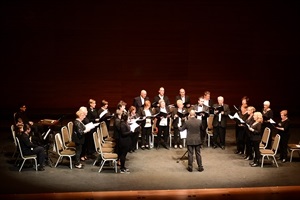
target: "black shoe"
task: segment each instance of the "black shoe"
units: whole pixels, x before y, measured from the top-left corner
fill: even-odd
[[[158,150],[160,147],[160,145],[157,145],[156,149]]]
[[[254,163],[254,161],[253,161],[249,163],[249,165],[253,165]]]
[[[212,148],[215,149],[218,147],[215,145],[214,144]]]
[[[38,171],[44,171],[46,169],[42,166],[39,166],[38,169]]]
[[[143,150],[145,150],[145,147],[143,146],[140,148]]]
[[[186,169],[190,172],[194,171],[193,170],[193,169],[189,167]]]
[[[252,167],[256,167],[260,165],[257,163],[255,163],[250,166]]]
[[[286,161],[286,159],[282,159],[282,161],[280,162],[285,163]]]
[[[198,171],[200,172],[204,171],[204,168],[202,167],[198,167]]]
[[[240,151],[238,154],[241,155],[244,153]]]
[[[244,159],[246,160],[253,160],[253,157],[249,156]]]
[[[225,146],[221,146],[221,149],[224,150],[225,150]]]
[[[235,154],[239,154],[240,152],[239,151],[235,151]]]
[[[75,165],[75,168],[82,169],[83,169],[83,165],[81,164],[77,164],[79,165]]]

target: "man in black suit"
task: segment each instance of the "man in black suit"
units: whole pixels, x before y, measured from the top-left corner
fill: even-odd
[[[148,98],[146,90],[141,90],[140,95],[136,97],[133,99],[133,103],[132,105],[136,107],[137,114],[138,113],[139,113],[141,108],[144,106],[144,102],[147,100],[149,100],[149,96]]]
[[[161,99],[164,100],[165,103],[167,107],[170,106],[170,102],[168,97],[164,95],[165,91],[166,90],[162,87],[160,87],[159,92],[158,90],[159,94],[155,96],[153,101],[152,106],[156,108],[157,107],[159,106],[159,102]]]
[[[190,108],[191,105],[190,98],[189,96],[185,94],[185,89],[181,88],[179,91],[179,95],[176,96],[175,101],[176,103],[178,99],[179,100],[182,100],[183,103],[185,108]]]
[[[182,127],[179,127],[179,130],[182,131],[186,129],[187,131],[187,135],[186,142],[188,150],[188,166],[187,170],[190,172],[194,171],[193,170],[193,160],[194,150],[195,152],[196,158],[198,166],[198,171],[200,172],[204,171],[203,164],[202,166],[202,161],[200,149],[201,143],[200,131],[201,125],[202,124],[201,120],[197,119],[196,116],[195,110],[191,110],[189,115],[189,119],[184,123]]]
[[[213,127],[213,147],[214,149],[218,147],[216,146],[220,146],[224,151],[225,147],[226,130],[227,124],[227,118],[230,113],[230,110],[229,105],[224,103],[224,98],[223,96],[219,96],[217,99],[218,103],[213,105],[214,110]],[[219,138],[220,143],[218,144],[217,140],[218,136]]]
[[[206,131],[206,130],[208,126],[207,121],[208,116],[210,115],[209,112],[209,106],[205,105],[204,102],[204,97],[202,96],[198,98],[198,103],[193,106],[193,110],[195,110],[196,111],[197,119],[200,119],[202,121],[201,132],[201,141],[203,142],[205,141]]]

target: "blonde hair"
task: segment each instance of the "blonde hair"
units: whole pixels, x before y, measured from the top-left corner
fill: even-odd
[[[76,112],[76,116],[79,118],[81,116],[87,115],[84,113],[86,112],[80,109]]]
[[[258,123],[259,122],[263,122],[263,116],[261,112],[254,112],[254,114],[257,118]]]
[[[287,110],[283,110],[279,113],[285,116],[289,115],[288,114],[288,111]]]

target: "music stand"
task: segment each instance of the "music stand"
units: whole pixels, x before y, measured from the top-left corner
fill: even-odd
[[[178,159],[177,162],[178,164],[179,162],[179,161],[183,160],[183,159],[188,152],[188,150],[184,151],[186,152],[181,156],[182,157]]]
[[[52,160],[49,154],[50,152],[50,148],[54,143],[52,138],[52,142],[50,136],[52,137],[53,135],[49,135],[51,131],[52,132],[53,132],[52,128],[60,122],[61,122],[64,116],[64,115],[57,119],[58,120],[46,119],[40,120],[39,123],[45,126],[49,126],[46,128],[48,128],[47,133],[46,131],[43,135],[42,133],[43,139],[46,143],[46,145],[44,147],[46,151],[46,160],[47,164],[51,167],[53,167],[54,162]],[[52,154],[52,151],[51,152]]]
[[[180,138],[184,140],[186,139],[187,134],[187,130],[183,130],[185,131],[180,131]],[[178,159],[177,162],[178,164],[180,160],[184,160],[183,159],[188,152],[188,150],[184,151],[186,152],[181,156],[182,157]]]

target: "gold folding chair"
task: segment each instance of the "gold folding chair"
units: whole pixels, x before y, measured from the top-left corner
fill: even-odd
[[[300,158],[300,142],[297,144],[288,144],[288,149],[290,152],[290,162],[292,162],[293,155],[294,151],[297,151],[299,155]]]
[[[96,129],[100,143],[102,146],[102,147],[107,148],[114,148],[116,144],[114,141],[109,141],[111,140],[106,141],[104,138],[103,133],[101,127],[99,129],[99,127]]]
[[[208,147],[210,147],[211,139],[212,136],[213,138],[213,121],[214,115],[211,114],[208,118],[207,116],[207,126],[206,131],[207,137]]]
[[[173,119],[171,118],[169,118],[169,146],[172,147],[172,138],[174,137],[173,124]]]
[[[100,127],[103,139],[103,141],[114,141],[114,137],[113,139],[109,134],[109,132],[106,124],[105,121],[101,121],[103,122],[100,122]]]
[[[13,125],[11,125],[11,131],[13,139],[14,145],[14,152],[12,156],[12,158],[16,157],[14,156],[17,155],[17,160],[20,155],[19,156],[19,152],[16,140],[15,126]]]
[[[101,143],[99,138],[99,134],[96,132],[94,132],[93,135],[93,139],[96,153],[98,154],[93,164],[94,166],[97,162],[97,161],[101,160],[101,156],[100,147]],[[114,152],[114,148],[112,147],[103,147],[102,145],[102,152],[107,153],[112,153]]]
[[[35,169],[37,172],[37,155],[23,155],[22,149],[18,138],[16,136],[16,142],[19,149],[20,156],[23,160],[23,161],[19,169],[19,173],[21,171],[26,160],[34,160],[35,164]]]
[[[266,127],[265,127],[262,137],[259,148],[261,149],[265,149],[267,147],[271,131],[270,128]]]
[[[261,157],[262,155],[261,167],[263,167],[264,162],[264,158],[267,157],[267,158],[272,157],[277,167],[278,167],[278,164],[275,157],[276,156],[279,145],[280,139],[280,135],[278,134],[276,134],[275,138],[274,136],[274,141],[272,145],[272,148],[270,149],[260,149]]]
[[[70,134],[67,126],[62,126],[61,129],[62,138],[63,144],[65,149],[75,149],[73,150],[77,149],[74,147],[76,146],[74,142],[71,141]]]
[[[59,162],[62,162],[64,157],[68,157],[70,162],[70,169],[72,169],[72,157],[76,155],[75,149],[71,149],[71,148],[68,149],[64,147],[62,139],[60,133],[56,133],[55,136],[55,142],[56,152],[59,156],[55,165],[56,168]]]
[[[95,132],[94,131],[93,136],[94,142],[96,150],[98,154],[98,156],[94,162],[93,165],[95,165],[97,161],[101,158],[100,168],[98,172],[101,172],[105,163],[105,162],[109,161],[112,165],[109,165],[115,168],[115,173],[117,173],[117,166],[118,154],[110,152],[106,152],[109,151],[109,150],[102,147],[98,138],[98,134]]]

